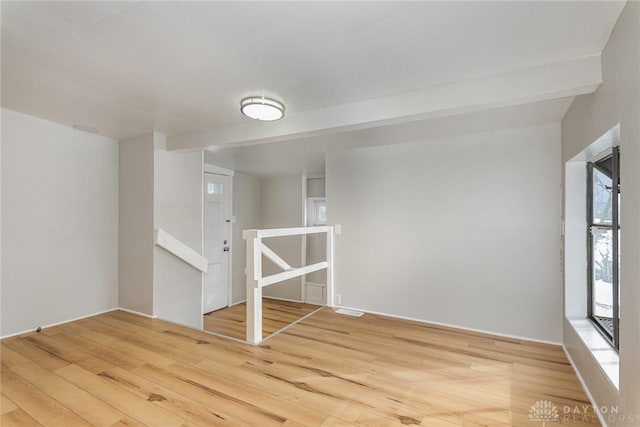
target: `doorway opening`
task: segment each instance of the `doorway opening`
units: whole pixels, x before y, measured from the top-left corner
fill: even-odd
[[[246,265],[246,243],[242,238],[242,230],[303,227],[326,222],[324,174],[311,175],[258,176],[246,172],[221,168],[205,161],[205,180],[204,184],[205,210],[204,221],[205,239],[205,256],[209,262],[209,271],[203,279],[203,329],[208,332],[244,341],[246,337]],[[304,318],[326,304],[326,273],[322,271],[283,281],[266,289],[263,298],[263,336],[268,336]],[[293,267],[308,265],[324,260],[326,252],[326,239],[322,236],[303,236],[275,237],[269,245]],[[264,266],[266,275],[276,273],[278,268],[267,261]]]

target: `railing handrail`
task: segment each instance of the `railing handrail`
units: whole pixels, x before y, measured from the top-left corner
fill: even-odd
[[[155,244],[169,252],[194,268],[206,274],[208,270],[208,260],[200,254],[179,240],[174,237],[164,230],[159,227],[155,229]]]
[[[312,227],[300,227],[286,228],[264,229],[251,229],[243,230],[243,239],[247,239],[253,237],[265,238],[286,236],[301,235],[324,233],[329,230],[330,226],[314,226]]]

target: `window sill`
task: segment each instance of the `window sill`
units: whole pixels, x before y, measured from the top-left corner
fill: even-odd
[[[619,390],[619,355],[606,340],[596,328],[590,320],[585,318],[568,318],[569,322],[580,337],[612,384]]]

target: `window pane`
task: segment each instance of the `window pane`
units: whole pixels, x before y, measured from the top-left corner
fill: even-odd
[[[590,317],[602,333],[617,350],[619,346],[618,330],[620,312],[619,307],[620,296],[619,289],[620,228],[619,159],[618,149],[614,146],[611,156],[588,165],[589,180],[588,193],[589,207],[588,231],[590,244],[589,253],[590,284],[589,293],[590,305],[588,309]],[[613,217],[613,212],[617,210],[617,218]],[[614,247],[614,236],[617,241],[617,247]]]
[[[312,225],[326,225],[326,201],[323,199],[319,200],[313,200],[312,205],[312,210],[311,214],[312,216],[311,221]]]
[[[593,315],[597,317],[613,319],[613,257],[612,234],[612,230],[594,228],[593,235],[593,245],[592,249],[593,253]]]
[[[326,204],[323,200],[323,202],[318,203],[317,212],[317,222],[320,224],[326,224]]]
[[[594,167],[593,170],[593,224],[612,224],[612,179]]]
[[[222,194],[222,190],[223,188],[222,183],[207,183],[207,193],[210,194]]]

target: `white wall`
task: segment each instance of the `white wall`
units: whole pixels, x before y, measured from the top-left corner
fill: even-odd
[[[5,336],[115,308],[118,306],[118,143],[108,138],[75,130],[69,127],[3,109],[2,114],[2,267],[2,316],[0,335]]]
[[[556,342],[561,341],[561,293],[559,264],[560,172],[557,167],[560,151],[560,129],[558,124],[478,134],[455,138],[407,143],[328,154],[326,175],[328,224],[342,224],[342,235],[336,238],[336,292],[341,294],[344,306],[526,338]]]
[[[151,133],[120,142],[120,307],[154,316],[196,328],[202,328],[202,274],[154,244],[154,229],[160,227],[198,252],[202,254],[202,204],[203,156],[202,152],[184,153],[166,152],[166,137],[158,133]]]
[[[153,254],[151,249],[153,244],[154,186],[153,176],[154,172],[153,156],[154,150],[153,133],[121,141],[119,145],[119,301],[120,307],[153,316]]]
[[[2,316],[2,274],[2,243],[1,245],[2,239],[2,160],[1,156],[2,146],[2,137],[0,137],[0,337],[4,336],[3,335],[1,330]],[[0,133],[1,131],[2,123],[1,125],[2,120],[0,120]]]
[[[232,303],[237,303],[246,299],[246,277],[244,273],[244,269],[246,265],[246,243],[242,237],[242,231],[246,229],[260,229],[260,178],[258,177],[236,172],[233,178],[233,214],[236,218],[236,223],[233,224],[232,247],[233,254],[232,259]]]
[[[202,226],[203,222],[203,152],[175,153],[166,151],[166,137],[156,133],[154,137],[155,144],[154,161],[154,220],[155,228],[160,227],[198,253],[203,254]],[[153,246],[153,295],[154,313],[157,317],[196,328],[202,328],[202,273],[158,246]]]
[[[603,84],[594,94],[577,97],[562,122],[563,162],[568,161],[620,122],[621,182],[621,262],[620,296],[621,300],[620,317],[620,387],[619,392],[612,386],[571,325],[565,320],[564,327],[564,345],[574,361],[598,406],[617,406],[626,417],[620,417],[609,420],[609,425],[637,425],[640,418],[640,265],[640,179],[640,96],[640,3],[628,1],[602,54]]]
[[[302,227],[304,223],[303,192],[303,178],[299,175],[292,176],[266,177],[261,179],[261,223],[260,228]],[[298,267],[306,264],[302,260],[302,238],[297,236],[264,239],[265,243],[293,267]],[[300,301],[302,297],[301,290],[301,278],[295,278],[275,284],[265,288],[263,294],[267,296]],[[269,261],[263,261],[263,275],[267,276],[281,271]]]
[[[311,177],[307,179],[307,197],[325,197],[326,192],[325,185],[326,185],[324,177]]]
[[[564,227],[563,270],[564,275],[563,280],[565,293],[564,306],[564,315],[570,317],[579,317],[583,318],[587,316],[587,253],[585,232],[587,228],[587,196],[587,170],[586,161],[576,161],[567,164],[564,173],[564,188],[572,188],[572,194],[564,193],[564,210],[563,215],[565,223]],[[570,293],[570,298],[565,297]]]

